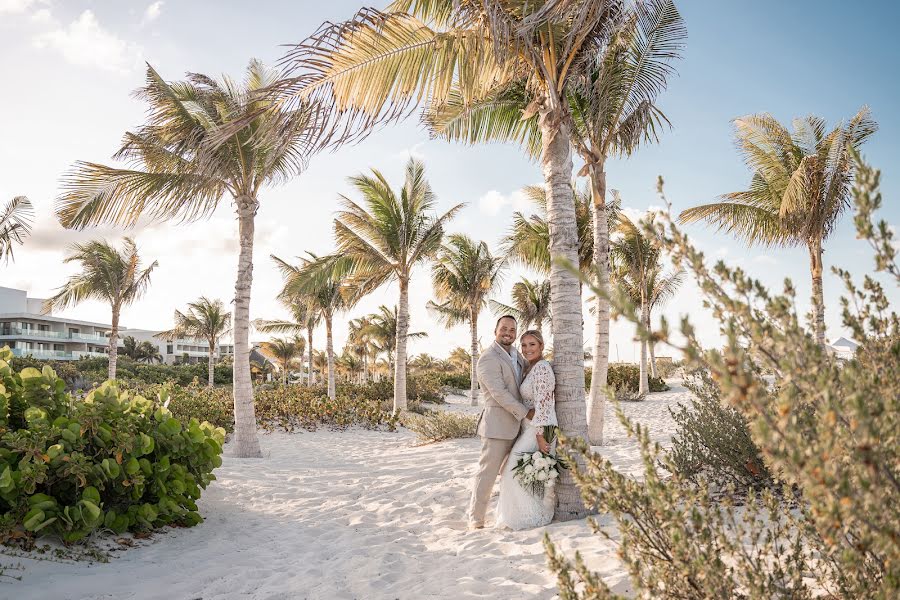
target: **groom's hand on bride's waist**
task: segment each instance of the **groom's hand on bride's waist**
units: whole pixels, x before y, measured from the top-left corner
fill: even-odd
[[[531,408],[526,415],[526,417],[524,417],[530,421],[531,420],[532,420],[535,414],[535,412],[534,408]]]

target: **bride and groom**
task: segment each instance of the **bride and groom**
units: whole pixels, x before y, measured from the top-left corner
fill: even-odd
[[[513,316],[500,317],[495,328],[495,342],[480,356],[477,367],[477,376],[484,400],[484,408],[478,421],[477,432],[482,441],[479,463],[474,482],[468,516],[470,529],[484,528],[485,516],[497,475],[502,471],[495,526],[513,529],[525,529],[547,525],[552,519],[556,502],[553,484],[545,486],[541,495],[536,495],[524,487],[516,478],[514,469],[520,456],[537,452],[551,453],[551,444],[544,436],[544,427],[557,425],[554,400],[555,377],[550,363],[543,358],[544,343],[541,333],[536,330],[525,331],[520,338],[521,353],[513,346],[517,333],[517,322]]]

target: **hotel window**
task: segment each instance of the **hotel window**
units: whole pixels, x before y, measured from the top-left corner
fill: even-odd
[[[65,347],[64,344],[54,344],[53,347],[54,351],[65,351]]]
[[[43,332],[50,331],[49,325],[43,324],[39,324],[38,326],[38,330]]]
[[[168,343],[166,349],[167,347],[166,353],[169,355],[173,354],[174,352],[173,344],[172,343]]]

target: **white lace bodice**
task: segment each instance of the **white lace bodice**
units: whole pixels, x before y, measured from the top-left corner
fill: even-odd
[[[550,363],[543,359],[532,367],[521,384],[520,395],[526,407],[535,409],[535,414],[531,424],[535,427],[540,427],[548,425],[558,425],[556,416],[554,395],[555,377]]]

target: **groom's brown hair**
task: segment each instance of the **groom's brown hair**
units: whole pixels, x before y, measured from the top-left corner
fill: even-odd
[[[496,332],[499,326],[500,322],[504,319],[511,319],[517,324],[517,320],[513,315],[509,314],[506,314],[499,317],[495,325],[495,327],[494,331]]]

